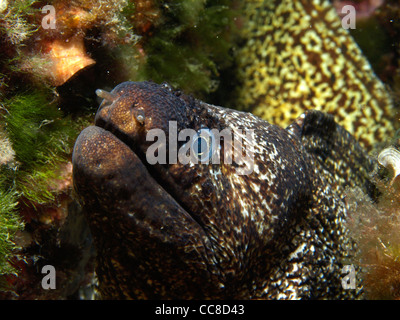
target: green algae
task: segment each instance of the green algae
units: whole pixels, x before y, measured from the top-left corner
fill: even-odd
[[[23,229],[24,225],[17,209],[18,203],[18,195],[14,185],[5,182],[10,175],[7,171],[12,171],[12,169],[2,166],[0,169],[0,291],[7,289],[7,283],[4,276],[10,274],[15,274],[17,271],[10,262],[15,252],[19,247],[14,241],[14,237],[16,232]]]
[[[87,124],[81,119],[74,121],[69,117],[63,116],[63,112],[57,108],[53,94],[50,90],[34,89],[29,92],[22,92],[2,101],[1,106],[3,112],[0,116],[0,121],[3,125],[15,154],[12,160],[0,166],[0,276],[16,272],[8,261],[17,247],[13,239],[16,231],[23,229],[24,224],[20,215],[19,210],[22,203],[35,207],[39,205],[54,203],[57,195],[57,182],[65,178],[60,170],[60,165],[68,161],[72,150],[73,144],[81,128]],[[4,277],[0,277],[0,287],[4,285]]]
[[[49,187],[49,181],[52,179],[57,179],[57,164],[66,162],[72,151],[73,143],[79,131],[81,123],[72,120],[68,117],[64,117],[62,111],[58,109],[56,103],[50,100],[53,98],[51,92],[36,90],[30,93],[24,93],[16,95],[10,99],[6,100],[3,105],[7,111],[4,115],[4,121],[7,132],[15,153],[15,159],[18,163],[16,173],[17,187],[18,193],[29,201],[39,204],[54,200],[54,194]]]
[[[15,270],[9,262],[9,258],[11,258],[13,250],[14,250],[18,247],[13,240],[12,240],[14,236],[16,231],[23,229],[23,224],[18,214],[17,207],[18,201],[18,196],[17,192],[13,189],[5,190],[5,185],[0,182],[0,276],[6,274],[15,272]],[[1,282],[0,287],[1,289]]]
[[[34,25],[29,22],[29,17],[37,13],[39,9],[33,6],[38,0],[19,0],[15,1],[9,1],[6,8],[2,14],[2,18],[0,21],[0,32],[6,35],[8,40],[14,45],[23,45],[23,42],[28,38],[37,30],[37,26]]]
[[[58,1],[17,0],[9,2],[0,20],[0,128],[12,149],[12,160],[0,164],[0,288],[4,286],[4,274],[17,273],[9,262],[18,247],[14,241],[15,233],[25,227],[20,213],[21,205],[26,205],[35,210],[40,206],[54,203],[57,196],[57,183],[65,178],[59,169],[70,160],[73,144],[80,131],[94,118],[92,113],[97,104],[94,100],[88,101],[89,107],[80,111],[61,110],[60,103],[67,93],[49,84],[45,71],[49,66],[45,56],[37,49],[38,41],[46,41],[46,32],[40,29],[41,9],[44,5],[62,3]],[[118,1],[110,6],[119,10],[95,11],[88,19],[94,19],[88,31],[80,27],[70,30],[71,35],[81,33],[90,39],[92,30],[99,31],[100,36],[94,43],[108,53],[95,62],[106,65],[116,61],[126,69],[122,76],[111,79],[115,82],[149,80],[157,82],[167,82],[198,97],[206,95],[216,89],[221,69],[229,67],[232,61],[233,14],[230,1],[223,0],[165,1],[152,1],[160,13],[152,29],[146,34],[139,34],[131,20],[136,11],[135,4],[139,1]],[[72,5],[84,8],[97,1],[75,1]],[[96,79],[100,88],[105,80]],[[57,38],[57,34],[53,32],[48,39]],[[106,8],[109,1],[100,1]],[[95,17],[95,12],[102,15]]]
[[[166,82],[198,97],[203,97],[212,92],[218,87],[218,82],[221,69],[228,68],[234,60],[231,53],[233,40],[235,32],[234,17],[235,12],[231,7],[231,1],[181,1],[160,1],[161,17],[162,23],[155,27],[151,35],[141,40],[146,57],[144,62],[138,59],[136,64],[131,62],[128,67],[132,69],[130,80],[151,80],[159,83]],[[137,52],[132,52],[131,56],[137,56]],[[130,54],[128,49],[123,54]]]

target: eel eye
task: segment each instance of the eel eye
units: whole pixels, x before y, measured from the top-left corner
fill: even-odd
[[[212,159],[213,152],[215,148],[215,138],[213,133],[207,128],[201,128],[197,133],[193,140],[192,145],[192,149],[195,156],[200,162],[205,163],[203,162],[208,162],[211,157]]]
[[[134,115],[137,121],[142,125],[145,123],[145,115],[143,110],[134,110]]]

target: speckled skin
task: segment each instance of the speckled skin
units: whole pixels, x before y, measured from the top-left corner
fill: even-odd
[[[343,265],[351,263],[356,248],[346,228],[346,207],[343,194],[345,186],[359,186],[366,191],[371,190],[367,173],[373,170],[374,164],[350,134],[334,122],[332,117],[317,111],[310,111],[300,117],[286,130],[262,120],[251,114],[222,108],[199,101],[173,90],[167,86],[146,82],[125,82],[112,90],[113,102],[103,101],[96,115],[95,125],[86,129],[78,136],[73,155],[73,170],[74,188],[85,210],[97,248],[99,291],[104,299],[171,299],[175,298],[270,299],[353,298],[362,295],[362,285],[359,276],[356,290],[344,290],[341,285]],[[237,175],[235,164],[161,165],[148,165],[144,154],[151,143],[144,138],[150,129],[161,128],[168,134],[168,123],[171,119],[178,122],[178,128],[255,129],[254,170],[250,175]],[[144,115],[145,121],[138,122],[137,114]]]
[[[334,115],[336,121],[352,134],[365,147],[370,149],[378,142],[386,141],[392,137],[398,124],[391,99],[384,85],[375,75],[369,63],[347,30],[342,27],[341,21],[329,0],[248,0],[244,9],[247,21],[242,29],[242,35],[246,42],[238,52],[238,77],[242,82],[238,89],[239,100],[234,105],[250,112],[272,123],[285,127],[301,114],[310,109],[320,110]]]

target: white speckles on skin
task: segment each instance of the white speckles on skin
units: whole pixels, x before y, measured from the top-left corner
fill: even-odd
[[[283,293],[279,293],[276,298],[278,300],[282,300],[287,299],[287,296]]]
[[[259,175],[260,173],[259,167],[255,162],[253,169],[253,171],[255,175]]]
[[[255,193],[259,193],[260,191],[260,189],[261,187],[259,183],[250,182],[250,186]]]
[[[307,245],[308,244],[304,243],[300,245],[294,252],[290,254],[289,259],[289,261],[294,259],[298,259],[300,254],[302,254]]]
[[[243,202],[240,202],[242,207],[241,214],[243,215],[244,219],[248,219],[249,217],[250,216],[248,211],[246,207]]]
[[[268,157],[270,161],[274,161],[277,157],[279,162],[280,160],[281,162],[281,160],[278,153],[276,148],[275,145],[271,144],[273,151],[269,153],[268,152]]]
[[[217,170],[213,168],[212,171],[212,176],[215,184],[216,183],[217,183],[218,180],[221,175],[222,175],[220,167],[219,166]]]
[[[268,181],[269,184],[272,185],[277,177],[271,170],[267,169],[265,174],[260,174],[262,175],[258,176],[258,179],[264,181]]]

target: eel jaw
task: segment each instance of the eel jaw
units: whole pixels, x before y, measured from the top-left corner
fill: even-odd
[[[103,296],[120,296],[134,298],[203,298],[210,295],[218,297],[222,284],[211,244],[203,229],[179,204],[176,200],[157,183],[139,158],[127,145],[105,129],[95,126],[91,126],[82,131],[75,144],[73,155],[73,172],[74,188],[84,207],[86,216],[90,226],[100,261],[97,271]],[[119,283],[118,289],[111,284]]]

